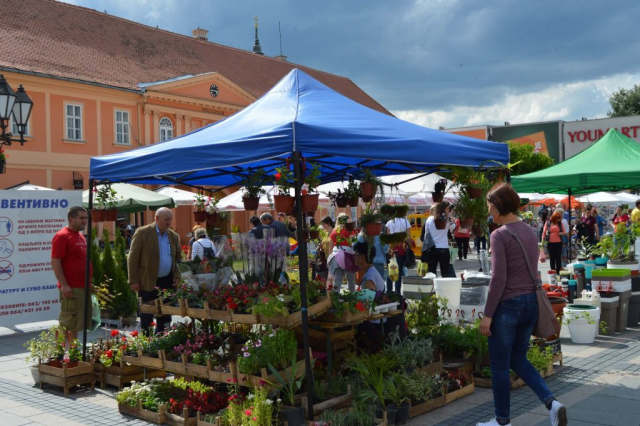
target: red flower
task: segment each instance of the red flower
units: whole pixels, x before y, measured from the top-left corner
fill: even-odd
[[[112,330],[111,333],[111,337],[115,337],[119,335],[119,331],[117,330]]]
[[[105,354],[108,358],[112,358],[113,356],[113,352],[111,350],[107,350],[105,353]]]
[[[275,174],[275,178],[277,182],[278,181],[281,179],[282,175],[282,174],[278,172],[278,173]]]
[[[232,302],[233,303],[229,303],[228,305],[229,309],[233,310],[234,309],[238,307],[238,305],[237,304]]]
[[[156,323],[152,321],[150,324],[150,326],[155,327],[156,325]]]
[[[355,306],[356,309],[362,312],[363,311],[365,310],[365,306],[363,302],[361,301],[359,301]]]
[[[137,337],[139,335],[138,331],[134,331],[130,333],[130,336],[133,337]]]

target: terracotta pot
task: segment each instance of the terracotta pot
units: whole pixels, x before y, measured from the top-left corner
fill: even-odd
[[[207,221],[206,220],[207,216],[205,211],[195,211],[193,212],[194,216],[194,220],[199,223]]]
[[[460,221],[460,226],[466,228],[470,228],[472,227],[474,222],[473,218],[468,218]]]
[[[443,200],[444,194],[445,193],[432,192],[432,201],[435,202],[440,202]]]
[[[317,210],[319,201],[319,194],[308,194],[302,196],[302,207],[304,212],[309,212],[313,213]]]
[[[320,231],[309,231],[310,238],[313,239],[318,239],[320,234]]]
[[[468,187],[466,188],[468,196],[472,199],[478,198],[482,196],[482,188]]]
[[[218,212],[215,212],[210,214],[208,213],[207,212],[206,219],[206,223],[209,225],[214,225],[218,223],[220,217]]]
[[[492,232],[496,230],[501,226],[498,224],[493,223],[488,225],[489,231]]]
[[[340,196],[336,198],[336,206],[340,208],[344,208],[347,207],[347,201],[346,197],[342,196]]]
[[[349,207],[356,207],[358,206],[358,202],[359,198],[357,197],[353,197],[355,198],[349,198],[347,199],[347,203]]]
[[[377,185],[371,182],[361,182],[360,185],[361,196],[364,202],[368,202],[372,200],[375,196]]]
[[[447,219],[435,219],[434,221],[436,228],[436,229],[443,230],[441,229],[446,229],[447,221]]]
[[[105,211],[103,210],[97,210],[95,209],[91,211],[92,222],[93,221],[94,223],[99,222],[104,222]]]
[[[117,209],[107,209],[109,210],[104,210],[104,221],[108,221],[112,222],[117,220],[118,212],[117,214]]]
[[[350,232],[354,231],[355,227],[355,226],[354,222],[347,222],[345,225],[345,229]]]
[[[381,223],[368,223],[364,225],[366,234],[370,236],[374,236],[382,234],[381,233],[383,224]]]
[[[294,197],[287,195],[274,195],[274,204],[276,212],[283,212],[288,214],[292,212],[294,207],[295,199]]]
[[[567,305],[567,300],[562,297],[549,296],[548,293],[548,297],[555,315],[560,323],[562,321],[564,309]],[[554,340],[558,338],[558,335],[553,335],[555,336],[548,337],[548,340]]]
[[[258,197],[243,197],[242,199],[244,206],[245,210],[249,211],[250,210],[254,211],[258,210],[259,206],[259,202],[260,198]]]

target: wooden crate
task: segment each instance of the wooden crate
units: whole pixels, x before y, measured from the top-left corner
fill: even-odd
[[[350,323],[362,322],[368,319],[370,315],[369,311],[368,306],[364,311],[360,311],[353,313],[346,309],[341,316],[337,316],[335,312],[327,312],[317,318],[318,321],[332,322],[349,324]]]
[[[162,356],[160,352],[158,352],[158,357],[152,357],[148,355],[143,354],[141,349],[137,349],[138,356],[122,356],[122,361],[130,364],[148,368],[162,370],[163,368],[163,361]]]
[[[160,303],[160,299],[156,299],[148,302],[143,302],[141,297],[139,299],[139,305],[140,313],[144,313],[151,314],[157,317],[162,315],[161,307]]]
[[[346,405],[350,405],[353,399],[351,390],[351,386],[349,384],[347,394],[336,397],[313,405],[313,412],[314,416],[326,410],[338,408]],[[305,395],[301,397],[301,404],[305,410],[305,414],[308,418],[309,413],[308,410],[308,399],[305,393]]]
[[[290,314],[285,317],[267,317],[261,316],[262,323],[280,326],[287,328],[293,328],[302,324],[302,312],[298,311]],[[331,297],[325,297],[316,303],[308,307],[307,311],[309,320],[315,317],[324,313],[332,307],[332,301]]]
[[[181,415],[177,415],[172,413],[166,412],[165,417],[165,424],[173,426],[196,426],[197,422],[197,417],[189,417],[189,409],[185,407]]]
[[[221,424],[221,418],[216,416],[215,423],[203,421],[205,416],[200,412],[198,412],[197,415],[196,420],[197,418],[196,426],[220,426]]]
[[[421,404],[410,407],[409,417],[412,418],[416,416],[420,415],[433,410],[442,406],[445,405],[446,397],[444,393],[443,395],[439,397],[425,402]]]
[[[454,358],[447,358],[449,357],[443,359],[443,368],[450,372],[459,372],[467,374],[473,373],[474,369],[474,363],[466,359]]]
[[[554,354],[552,363],[559,363],[561,367],[563,364],[563,353],[561,352],[557,352],[559,353]]]
[[[463,397],[471,394],[475,392],[475,388],[474,377],[470,375],[471,379],[471,383],[468,385],[452,392],[445,392],[445,405],[452,402]]]
[[[209,375],[208,379],[211,381],[228,384],[228,383],[237,381],[237,371],[236,366],[234,362],[229,362],[228,367],[229,365],[229,372],[222,372],[216,371],[212,369],[209,370]]]
[[[442,356],[440,353],[439,358],[439,360],[415,370],[417,372],[430,375],[441,372],[444,369],[443,364]]]
[[[492,388],[492,380],[489,378],[484,378],[474,377],[474,384],[479,387]],[[523,379],[517,378],[512,374],[510,378],[511,386],[511,390],[515,390],[525,385],[526,384]],[[541,370],[540,373],[541,377],[546,378],[554,373],[553,364],[545,370]]]
[[[40,380],[40,387],[42,390],[45,383],[61,387],[64,389],[64,396],[69,395],[70,388],[77,385],[89,384],[94,391],[95,387],[94,367],[91,363],[79,361],[76,367],[70,367],[66,364],[62,364],[62,367],[57,367],[46,364],[38,364]]]
[[[172,306],[165,304],[162,299],[157,299],[159,300],[160,308],[162,315],[169,315],[182,316],[182,317],[186,316],[186,309],[184,303],[184,299],[178,299],[178,306]]]
[[[237,371],[237,376],[238,384],[242,386],[254,387],[266,382],[274,386],[279,387],[280,383],[277,379],[275,375],[269,375],[268,370],[264,367],[261,371],[261,376],[256,376],[244,374]],[[303,359],[296,362],[296,378],[299,378],[305,371],[305,360]],[[285,378],[287,373],[290,374],[292,367],[289,367],[279,372],[281,377]]]
[[[138,405],[134,407],[122,404],[118,404],[118,409],[120,413],[127,414],[132,416],[138,418],[157,424],[161,424],[165,423],[166,417],[166,405],[160,405],[157,412],[150,411],[142,408],[141,401],[138,401]]]
[[[231,312],[227,310],[219,310],[211,309],[207,301],[204,302],[204,308],[190,308],[187,300],[186,299],[182,302],[185,308],[185,315],[193,318],[215,320],[227,322],[231,322]]]
[[[243,324],[261,324],[261,317],[257,314],[238,314],[231,311],[231,321],[236,323]]]

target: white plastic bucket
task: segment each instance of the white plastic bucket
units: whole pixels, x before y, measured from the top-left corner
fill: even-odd
[[[589,344],[593,343],[598,333],[600,320],[600,315],[601,311],[599,307],[595,307],[594,309],[571,309],[571,304],[563,309],[565,321],[569,322],[568,326],[572,342],[580,344]],[[588,313],[593,324],[589,324],[589,320],[582,315],[584,312]]]
[[[462,281],[461,278],[436,278],[434,281],[434,289],[437,296],[444,297],[448,300],[448,308],[455,312],[460,306],[460,297],[462,285]]]

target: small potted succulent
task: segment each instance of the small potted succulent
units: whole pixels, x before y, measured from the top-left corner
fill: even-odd
[[[246,211],[254,211],[258,210],[260,197],[267,194],[266,190],[261,186],[263,185],[266,173],[264,169],[260,168],[250,176],[245,185],[242,200]],[[270,203],[271,199],[269,199]]]
[[[432,193],[432,201],[435,202],[440,202],[443,200],[446,189],[447,184],[447,180],[443,178],[437,181],[434,186],[434,190]]]
[[[291,213],[294,208],[295,198],[290,195],[290,190],[293,180],[293,175],[288,165],[274,169],[277,171],[274,175],[276,189],[277,187],[276,195],[274,195],[274,205],[277,212]]]

